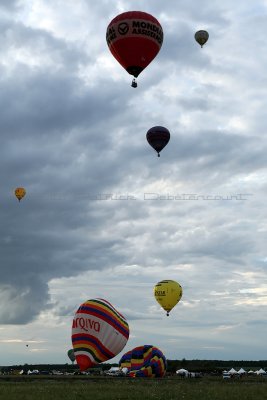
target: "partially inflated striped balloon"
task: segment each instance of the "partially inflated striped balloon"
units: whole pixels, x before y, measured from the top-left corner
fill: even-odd
[[[83,371],[97,364],[108,360],[116,356],[125,346],[129,337],[129,327],[127,322],[123,315],[118,312],[107,300],[95,298],[97,299],[91,299],[81,304],[77,311],[73,320],[72,329],[72,341],[75,357],[81,371]]]
[[[119,362],[120,368],[128,368],[128,376],[133,377],[163,377],[166,371],[167,365],[166,359],[162,352],[157,347],[150,345],[144,345],[135,348],[131,350],[124,354]]]

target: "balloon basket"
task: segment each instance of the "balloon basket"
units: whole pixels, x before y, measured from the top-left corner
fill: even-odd
[[[137,83],[134,78],[131,85],[131,87],[136,88],[137,87]]]

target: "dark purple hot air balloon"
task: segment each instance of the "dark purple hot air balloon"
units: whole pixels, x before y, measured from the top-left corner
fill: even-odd
[[[207,31],[204,30],[200,30],[195,33],[195,40],[200,44],[201,48],[202,48],[204,44],[208,41],[209,35]]]
[[[168,143],[170,139],[170,134],[169,130],[164,127],[160,126],[156,126],[149,129],[146,135],[147,140],[149,144],[153,147],[158,154],[158,157],[160,157],[160,152]]]

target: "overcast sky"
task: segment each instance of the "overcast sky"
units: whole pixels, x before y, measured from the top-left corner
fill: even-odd
[[[80,303],[90,298],[101,297],[111,302],[127,319],[131,333],[126,348],[112,361],[116,362],[128,350],[138,345],[151,344],[160,348],[168,359],[267,359],[266,338],[267,288],[266,164],[267,142],[267,47],[266,42],[267,0],[217,1],[202,0],[201,6],[192,0],[148,0],[144,1],[100,0],[0,0],[0,271],[0,365],[69,362],[66,354],[71,345],[71,325],[73,316]],[[131,88],[131,77],[111,55],[105,37],[107,24],[119,13],[132,10],[146,11],[156,17],[163,27],[164,41],[160,53],[139,77],[137,89]],[[153,286],[162,279],[177,280],[183,288],[183,298],[168,318],[153,297]],[[172,138],[159,159],[146,140],[146,131],[156,125],[166,126]],[[194,33],[200,29],[208,30],[210,37],[203,49],[194,41]],[[19,203],[13,193],[17,186],[26,187],[26,197]]]

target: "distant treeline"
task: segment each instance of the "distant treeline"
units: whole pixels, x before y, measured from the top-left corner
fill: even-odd
[[[266,372],[267,368],[267,360],[253,361],[241,360],[231,360],[227,361],[219,360],[189,360],[183,359],[181,360],[167,360],[167,372],[174,373],[179,369],[183,368],[192,372],[215,373],[220,373],[224,370],[229,370],[232,368],[238,369],[243,368],[247,371],[250,370],[256,370],[263,368]],[[50,372],[54,370],[62,372],[68,372],[79,371],[78,365],[69,364],[30,364],[7,366],[0,366],[1,373],[9,373],[12,371],[22,371],[26,372],[29,370],[37,370],[41,372]],[[95,367],[90,369],[91,372],[96,374],[109,369],[113,366],[119,366],[115,363],[102,363]]]

